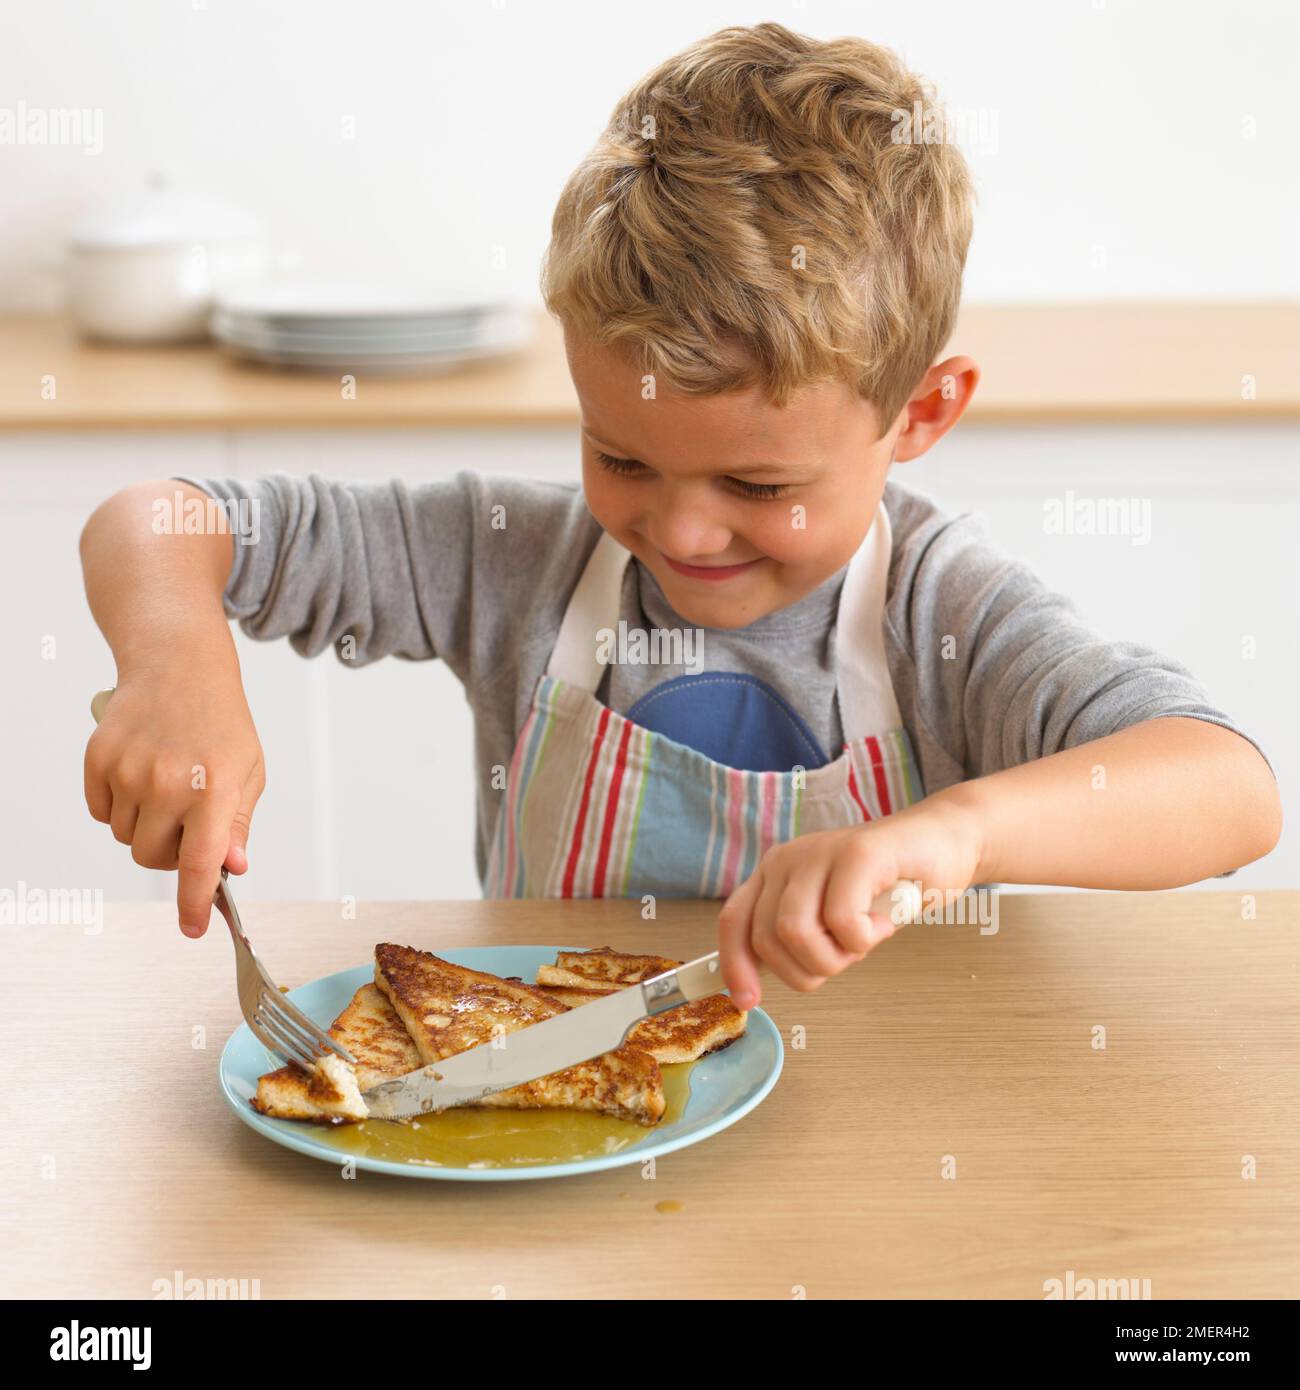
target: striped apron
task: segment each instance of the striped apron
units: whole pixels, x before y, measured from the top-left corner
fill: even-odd
[[[570,898],[641,897],[725,898],[750,875],[769,846],[806,834],[873,821],[920,800],[924,793],[907,732],[902,725],[885,657],[883,622],[891,547],[890,521],[882,501],[867,536],[850,562],[839,598],[834,645],[838,703],[845,742],[840,757],[818,768],[757,772],[729,767],[609,709],[594,697],[604,673],[596,633],[617,628],[624,570],[632,554],[607,533],[602,533],[568,605],[556,643],[512,755],[482,888],[487,898],[548,897]]]

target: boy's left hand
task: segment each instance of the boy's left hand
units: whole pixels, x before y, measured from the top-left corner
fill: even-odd
[[[727,898],[719,918],[719,947],[723,975],[737,1008],[755,1007],[761,996],[759,969],[763,964],[794,990],[812,991],[862,958],[896,929],[891,919],[867,911],[874,898],[900,879],[919,879],[922,890],[965,890],[974,880],[980,857],[978,827],[968,811],[935,796],[879,821],[840,830],[814,832],[769,848],[750,877]]]

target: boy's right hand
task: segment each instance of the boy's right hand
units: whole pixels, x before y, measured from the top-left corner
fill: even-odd
[[[222,866],[239,875],[247,869],[246,845],[253,810],[266,782],[261,747],[241,684],[237,662],[210,649],[195,651],[163,667],[119,675],[119,683],[87,747],[85,757],[85,797],[93,819],[110,825],[117,841],[130,845],[135,862],[151,869],[179,869],[177,903],[180,928],[189,937],[205,934]]]

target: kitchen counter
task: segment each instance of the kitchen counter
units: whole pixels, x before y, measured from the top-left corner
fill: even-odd
[[[509,359],[480,363],[443,376],[399,380],[359,375],[355,399],[343,399],[337,375],[315,375],[264,368],[229,359],[209,344],[156,348],[92,344],[82,341],[65,318],[29,316],[0,319],[0,430],[264,428],[338,426],[532,426],[577,423],[578,411],[558,325],[539,309],[537,336],[530,346]],[[1133,304],[967,305],[950,350],[971,354],[980,362],[984,376],[967,418],[976,423],[1099,421],[1296,419],[1300,414],[1300,305],[1292,304]],[[1243,379],[1254,383],[1243,400]]]
[[[198,944],[179,937],[170,905],[110,903],[97,935],[78,926],[6,927],[6,974],[17,982],[3,1015],[7,1100],[2,1197],[5,1297],[150,1297],[155,1279],[258,1279],[262,1298],[376,1296],[453,1298],[906,1296],[1041,1299],[1048,1279],[1149,1279],[1154,1298],[1300,1297],[1300,1104],[1294,1070],[1300,1038],[1300,892],[1258,892],[1248,921],[1240,892],[1006,894],[995,935],[973,926],[911,926],[842,978],[806,996],[769,982],[764,1003],[787,1041],[784,1075],[759,1109],[713,1139],[660,1158],[652,1181],[635,1166],[553,1181],[463,1185],[340,1171],[267,1142],[232,1115],[217,1090],[218,1055],[239,1018],[227,932],[219,920]],[[713,947],[717,904],[665,900],[649,924],[636,902],[361,903],[355,921],[340,921],[337,903],[242,904],[251,939],[279,983],[294,985],[365,961],[378,940],[429,948],[510,943],[606,944],[690,957]]]

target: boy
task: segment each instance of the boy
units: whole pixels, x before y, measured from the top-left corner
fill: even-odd
[[[900,119],[930,94],[889,52],[853,38],[823,44],[768,24],[723,30],[665,63],[630,91],[560,197],[543,275],[546,304],[560,318],[582,413],[583,489],[466,472],[433,484],[348,485],[313,477],[183,481],[185,496],[261,505],[258,543],[236,545],[223,529],[181,540],[151,533],[151,506],[177,484],[148,482],[109,499],[88,522],[82,544],[89,602],[118,660],[118,691],[86,751],[86,801],[143,866],[178,868],[181,928],[201,936],[221,864],[243,873],[249,824],[265,773],[226,618],[311,656],[332,644],[357,666],[387,655],[447,661],[465,685],[477,728],[479,873],[489,896],[717,896],[724,975],[740,1008],[758,1003],[760,961],[795,989],[811,990],[860,959],[893,928],[866,906],[900,877],[943,891],[994,880],[1124,889],[1168,888],[1223,873],[1269,852],[1280,834],[1279,792],[1264,756],[1175,661],[1088,633],[1066,600],[984,542],[970,516],[951,519],[886,475],[924,452],[959,420],[979,381],[970,357],[934,361],[952,332],[971,224],[969,175],[953,145],[899,139]],[[195,762],[207,768],[206,790],[189,789]]]

